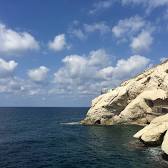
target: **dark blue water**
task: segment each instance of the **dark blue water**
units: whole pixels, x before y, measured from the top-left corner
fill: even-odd
[[[159,148],[147,148],[143,147],[134,140],[131,136],[141,127],[133,126],[111,126],[107,127],[93,126],[86,126],[67,124],[68,123],[81,120],[85,115],[87,108],[0,108],[0,168],[153,168],[168,167],[168,165],[160,156],[160,152]]]

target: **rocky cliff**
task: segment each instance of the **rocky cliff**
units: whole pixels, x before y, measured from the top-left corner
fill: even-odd
[[[136,77],[124,82],[118,87],[105,94],[103,94],[93,100],[91,107],[88,112],[85,119],[80,123],[88,125],[98,124],[103,125],[110,125],[123,123],[134,124],[138,124],[142,125],[150,123],[152,119],[156,117],[164,114],[168,112],[166,107],[166,100],[168,97],[168,59],[167,61],[148,70],[137,76]]]

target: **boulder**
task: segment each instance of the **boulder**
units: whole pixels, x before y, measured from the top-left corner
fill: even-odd
[[[161,148],[164,153],[164,158],[168,158],[168,114],[165,115],[161,116],[160,116],[152,120],[151,123],[139,131],[134,135],[134,138],[137,138],[145,144],[149,146],[156,146],[161,145]]]
[[[164,137],[163,142],[161,146],[162,151],[167,155],[168,155],[168,131],[166,131],[166,133]]]
[[[168,130],[168,114],[161,116],[156,118],[152,120],[150,124],[145,127],[141,130],[137,132],[134,136],[134,138],[136,138],[140,139],[143,143],[151,146],[156,145],[161,145],[166,131]]]
[[[102,125],[125,124],[137,124],[141,125],[150,124],[151,120],[158,116],[163,115],[162,110],[158,110],[164,103],[164,106],[167,99],[168,101],[168,60],[163,63],[148,70],[137,76],[136,77],[124,82],[118,87],[106,93],[99,96],[92,101],[92,105],[87,114],[85,119],[80,123],[88,125],[98,124]]]

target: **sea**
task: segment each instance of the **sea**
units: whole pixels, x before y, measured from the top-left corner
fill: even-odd
[[[0,108],[0,168],[163,168],[168,168],[168,162],[162,159],[160,147],[146,147],[132,137],[141,127],[137,126],[117,125],[119,126],[83,126],[77,122],[84,118],[88,108],[51,108],[45,107],[33,108],[18,108]]]

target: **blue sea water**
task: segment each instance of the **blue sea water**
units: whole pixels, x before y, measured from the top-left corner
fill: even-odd
[[[167,162],[162,159],[160,155],[161,153],[160,148],[152,148],[142,147],[142,145],[132,138],[134,133],[142,127],[136,126],[107,126],[109,127],[101,126],[83,126],[74,122],[81,120],[85,115],[88,109],[89,108],[0,108],[0,168],[157,168],[168,167]]]

